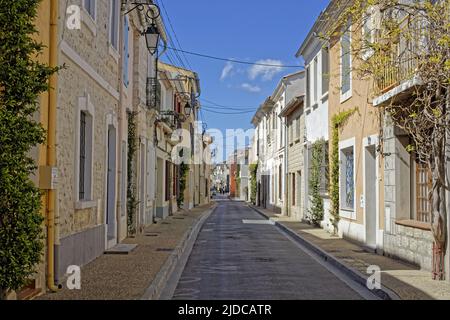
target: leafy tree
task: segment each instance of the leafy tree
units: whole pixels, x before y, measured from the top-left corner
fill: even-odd
[[[447,243],[445,190],[449,190],[449,181],[445,176],[446,162],[445,158],[446,144],[450,136],[450,1],[446,0],[334,0],[330,6],[328,15],[324,15],[323,19],[328,21],[328,31],[322,36],[331,42],[345,32],[351,20],[352,30],[359,30],[364,32],[352,32],[352,41],[351,50],[353,59],[352,68],[361,78],[366,77],[373,80],[375,84],[375,95],[382,94],[382,90],[406,80],[415,80],[411,86],[409,95],[395,96],[384,105],[384,112],[390,121],[409,135],[412,141],[407,150],[414,152],[418,161],[427,166],[432,173],[432,188],[430,194],[432,212],[430,221],[435,243],[434,259],[437,267],[434,271],[440,279],[444,278],[442,257]]]
[[[39,106],[38,99],[40,94],[49,89],[48,79],[56,70],[38,62],[37,58],[44,47],[33,38],[37,31],[33,23],[40,0],[0,0],[0,141],[0,298],[5,298],[7,291],[20,289],[35,271],[36,264],[41,260],[43,248],[43,233],[42,226],[43,218],[40,214],[41,202],[41,195],[39,190],[30,179],[36,168],[34,161],[29,154],[31,148],[45,141],[45,132],[41,125],[32,119]]]

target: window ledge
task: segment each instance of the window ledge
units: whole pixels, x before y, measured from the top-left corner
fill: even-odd
[[[92,200],[89,200],[85,201],[79,201],[75,202],[75,208],[76,210],[80,210],[92,208],[97,207],[97,201]]]
[[[394,224],[399,225],[413,228],[418,229],[429,231],[431,231],[431,228],[430,223],[418,221],[416,220],[398,220],[394,222],[396,223]]]
[[[82,21],[87,27],[93,35],[95,37],[97,34],[97,30],[96,23],[95,21],[87,11],[85,8],[82,8],[81,15]]]
[[[350,90],[344,94],[341,94],[340,98],[340,102],[341,104],[349,100],[352,96],[352,91]]]
[[[341,217],[352,220],[356,220],[356,213],[354,209],[342,208],[340,208],[339,213],[340,217]]]
[[[108,46],[109,48],[109,55],[114,58],[115,62],[118,63],[119,61],[119,54],[117,50],[117,49],[114,48],[110,42]]]

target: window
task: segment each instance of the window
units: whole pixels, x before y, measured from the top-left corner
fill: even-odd
[[[129,62],[129,21],[127,16],[124,17],[123,39],[124,43],[123,52],[123,83],[127,88],[129,84],[129,68],[128,70]]]
[[[311,82],[310,84],[311,74],[310,68],[309,65],[306,69],[306,103],[306,107],[310,107],[311,105],[310,92]]]
[[[354,208],[354,155],[353,146],[348,148],[341,150],[341,208],[353,210]]]
[[[277,122],[279,122],[279,138],[280,136],[279,145],[281,148],[284,144],[283,135],[284,127],[282,125],[281,120],[277,115]]]
[[[381,18],[381,12],[377,6],[370,6],[367,10],[363,19],[362,31],[363,41],[363,48],[362,57],[366,60],[371,57],[374,52],[370,45],[376,41],[377,32],[380,28]]]
[[[152,200],[154,200],[155,194],[155,150],[151,142],[148,143],[147,152],[147,189],[146,187],[147,193],[147,199]]]
[[[314,104],[318,102],[318,58],[317,55],[313,62],[313,75],[314,79],[313,84],[313,97],[314,101],[313,102]]]
[[[111,45],[114,49],[118,50],[118,43],[119,35],[118,37],[119,27],[119,15],[120,5],[119,0],[114,0],[110,1],[111,5],[110,18],[110,27],[109,40]],[[128,31],[124,28],[124,32]]]
[[[271,197],[272,201],[274,200],[275,196],[274,187],[275,189],[275,176],[273,173],[271,181]]]
[[[79,150],[78,159],[78,196],[77,194],[78,201],[88,201],[92,200],[91,186],[92,176],[92,144],[93,146],[92,137],[93,132],[92,127],[92,115],[86,110],[81,110],[79,114],[78,133]]]
[[[278,196],[279,200],[282,200],[282,176],[283,178],[282,171],[282,165],[279,165],[278,170],[279,168],[278,173]]]
[[[295,206],[296,204],[296,184],[295,173],[293,173],[291,174],[292,178],[292,205]]]
[[[324,95],[328,92],[329,88],[329,80],[330,76],[329,65],[329,49],[327,48],[323,48],[322,51],[322,60],[321,58],[322,66],[322,95]]]
[[[84,201],[85,197],[85,182],[86,160],[86,114],[83,110],[80,115],[80,153],[79,166],[80,170],[79,179],[79,199]]]
[[[171,174],[170,170],[171,164],[170,162],[166,160],[165,165],[165,200],[168,201],[170,200],[170,192],[171,178]]]
[[[429,198],[429,194],[432,187],[432,177],[431,172],[426,166],[422,164],[416,163],[416,186],[415,184],[416,192],[416,215],[415,219],[422,222],[430,222],[431,210],[431,202]]]
[[[290,122],[289,127],[289,143],[293,143],[294,139],[293,133],[295,124],[296,122],[296,120],[294,120]]]
[[[298,117],[297,118],[295,122],[295,138],[298,139],[300,138],[300,116]]]
[[[95,20],[96,18],[96,0],[84,0],[84,7],[91,17]]]
[[[350,19],[341,37],[341,42],[340,40],[341,46],[341,101],[348,99],[351,95],[351,30]]]

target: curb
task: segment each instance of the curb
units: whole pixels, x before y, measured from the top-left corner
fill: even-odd
[[[217,204],[214,204],[211,208],[207,209],[205,213],[185,232],[180,242],[174,250],[167,259],[143,295],[139,300],[158,300],[160,297],[165,287],[167,282],[170,278],[176,267],[180,259],[185,252],[187,248],[191,242],[195,241],[200,230],[206,220],[217,207]]]
[[[311,242],[307,240],[297,233],[296,232],[277,221],[275,221],[269,217],[257,208],[251,205],[248,206],[265,218],[274,222],[276,226],[280,228],[295,240],[309,249],[318,255],[318,256],[337,268],[348,276],[353,280],[365,287],[367,282],[367,277],[359,271],[347,265],[332,255]],[[400,300],[400,297],[396,293],[382,285],[380,289],[371,290],[371,292],[380,298],[384,300]]]

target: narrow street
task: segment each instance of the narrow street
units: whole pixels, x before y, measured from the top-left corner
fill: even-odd
[[[176,288],[173,299],[334,299],[363,299],[363,297],[328,270],[297,245],[277,228],[244,203],[225,200],[223,196],[218,196],[218,207],[207,220],[199,234],[187,263]]]

